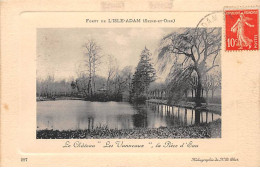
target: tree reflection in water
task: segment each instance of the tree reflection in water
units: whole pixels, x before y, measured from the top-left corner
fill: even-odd
[[[214,116],[213,118],[214,113],[208,111],[204,111],[200,109],[195,109],[183,108],[175,106],[170,106],[159,104],[147,104],[148,108],[149,108],[156,113],[155,115],[161,119],[164,119],[167,127],[178,126],[186,126],[191,125],[193,124],[198,125],[202,123],[208,123],[214,121]],[[209,118],[209,113],[211,117],[211,121]]]
[[[134,107],[137,112],[137,114],[132,115],[133,123],[134,127],[138,127],[136,128],[140,127],[145,128],[148,126],[147,114],[148,110],[147,109],[143,107],[141,108],[136,105],[135,107],[134,105]]]
[[[37,103],[37,129],[72,130],[79,129],[83,130],[90,129],[94,129],[98,127],[105,127],[109,129],[122,129],[145,128],[173,127],[180,126],[188,126],[203,123],[209,123],[222,117],[220,115],[205,111],[186,108],[182,108],[175,106],[168,106],[159,104],[135,105],[135,106],[128,103],[112,102],[103,103],[97,102],[73,101],[45,101],[47,102]]]

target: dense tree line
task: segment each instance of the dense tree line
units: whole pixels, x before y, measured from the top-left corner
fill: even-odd
[[[121,101],[124,95],[128,98],[129,94],[128,93],[131,85],[132,69],[129,65],[121,70],[117,69],[110,73],[107,78],[98,76],[95,77],[95,87],[92,92],[93,93],[89,93],[88,88],[89,90],[89,82],[90,77],[85,74],[83,74],[74,81],[72,81],[71,86],[74,90],[75,88],[78,94],[79,94],[87,100],[106,101]]]
[[[60,81],[55,81],[55,79],[53,75],[49,75],[44,79],[37,79],[36,85],[37,91],[37,97],[49,98],[62,97],[76,96],[77,95],[76,91],[71,88],[71,81],[62,80]]]

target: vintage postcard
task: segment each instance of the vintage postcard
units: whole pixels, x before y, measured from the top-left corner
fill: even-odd
[[[259,100],[260,92],[259,70],[260,66],[259,39],[259,2],[246,0],[234,2],[218,1],[179,1],[169,0],[123,1],[102,0],[93,2],[77,0],[71,4],[67,1],[56,1],[6,0],[1,2],[1,121],[0,166],[6,166],[211,166],[260,166]]]

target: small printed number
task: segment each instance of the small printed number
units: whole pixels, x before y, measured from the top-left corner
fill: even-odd
[[[228,47],[234,47],[236,43],[237,39],[230,38],[232,39],[228,38]]]
[[[28,158],[21,158],[21,162],[27,162],[28,160]]]

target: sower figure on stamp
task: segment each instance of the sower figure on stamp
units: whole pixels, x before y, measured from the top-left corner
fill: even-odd
[[[254,27],[255,26],[250,24],[246,21],[251,20],[251,18],[245,17],[243,12],[241,12],[240,17],[233,26],[232,25],[231,31],[235,33],[236,32],[237,32],[237,36],[238,40],[237,47],[238,45],[240,50],[241,49],[244,47],[247,47],[248,46],[250,50],[251,46],[252,40],[249,38],[245,36],[245,33],[244,28],[245,24],[250,27]]]

